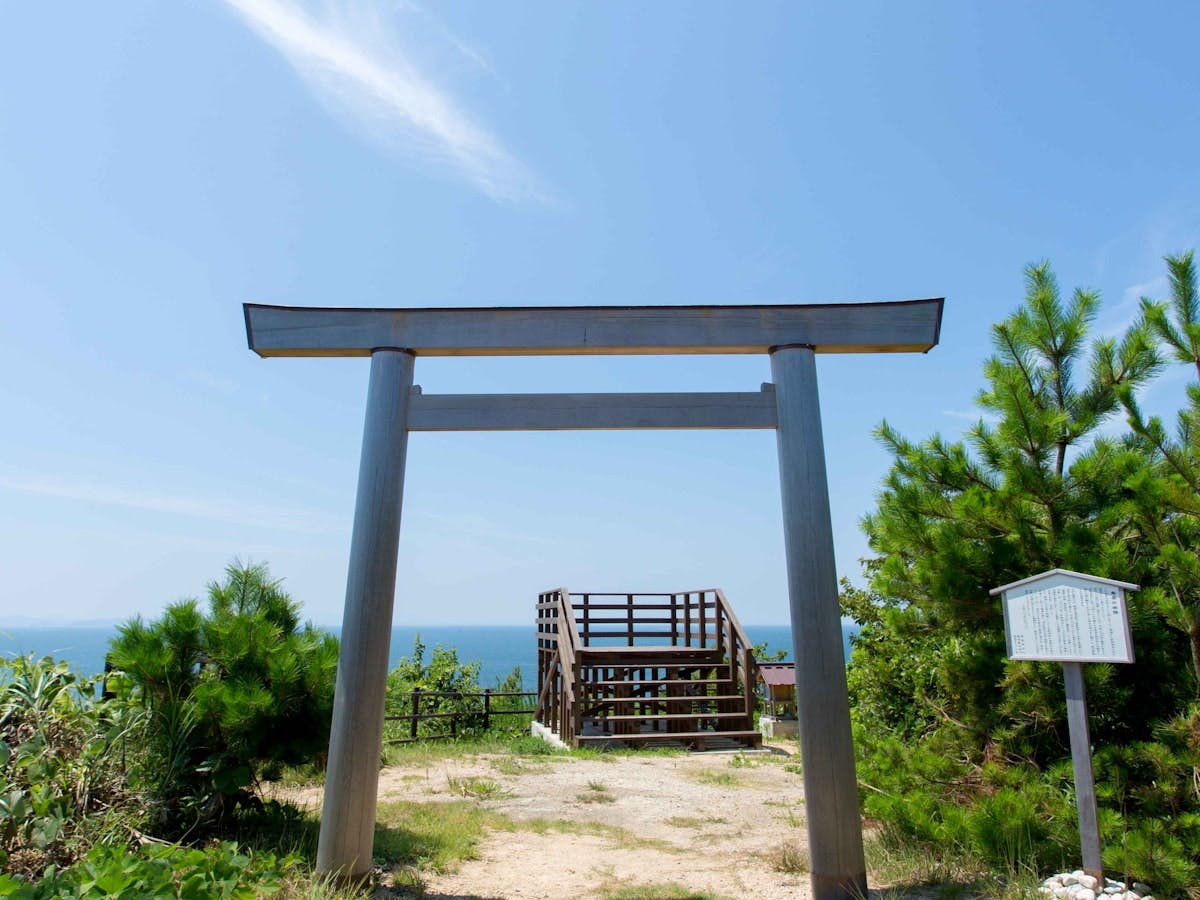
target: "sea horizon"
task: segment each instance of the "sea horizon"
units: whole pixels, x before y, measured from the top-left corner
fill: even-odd
[[[461,664],[480,663],[479,682],[483,688],[493,688],[519,666],[525,691],[533,689],[536,676],[536,631],[533,625],[462,626],[458,625],[399,625],[392,628],[388,667],[393,668],[403,658],[412,654],[417,636],[424,643],[426,664],[437,646],[455,650]],[[123,620],[116,624],[0,626],[0,657],[34,654],[38,658],[47,656],[64,661],[80,676],[102,674],[109,644]],[[745,630],[752,645],[766,643],[769,655],[779,650],[787,650],[787,658],[792,659],[791,630],[789,625],[745,625]],[[844,654],[849,658],[851,635],[858,631],[855,622],[842,621]],[[337,635],[341,627],[316,626]]]

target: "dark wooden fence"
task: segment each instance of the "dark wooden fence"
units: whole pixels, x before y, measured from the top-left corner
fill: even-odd
[[[439,691],[424,691],[417,689],[410,694],[410,713],[385,716],[385,721],[405,721],[409,723],[409,737],[386,740],[390,745],[425,740],[452,739],[458,736],[460,719],[481,720],[484,731],[490,729],[493,717],[519,715],[532,717],[535,711],[533,701],[537,696],[537,692],[513,692],[485,690],[481,692]],[[478,707],[443,711],[439,708],[431,712],[422,711],[422,706],[429,701],[439,701],[449,699],[460,701],[474,699],[480,701]],[[434,735],[418,735],[419,726],[422,721],[439,721],[448,720],[448,732]],[[497,698],[525,698],[519,709],[495,709],[492,702]]]

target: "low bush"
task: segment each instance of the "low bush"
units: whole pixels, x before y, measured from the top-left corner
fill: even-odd
[[[237,808],[254,800],[253,788],[260,779],[277,777],[284,766],[321,762],[327,750],[338,652],[337,638],[308,625],[300,627],[299,606],[271,579],[266,566],[234,563],[227,568],[225,580],[209,584],[207,613],[193,600],[170,605],[159,620],[147,624],[138,617],[121,627],[109,653],[112,664],[127,675],[132,686],[131,701],[142,706],[149,718],[147,751],[135,775],[156,800],[159,832],[173,836],[220,832]]]
[[[99,679],[75,676],[64,662],[26,656],[0,660],[0,866],[11,874],[40,874],[47,866],[66,865],[99,840],[125,842],[141,826],[146,814],[146,804],[126,783],[125,764],[138,754],[146,723],[144,717],[117,696],[99,697]]]
[[[414,692],[421,692],[417,703],[420,715],[429,717],[418,721],[415,736],[419,738],[443,737],[452,733],[461,738],[475,738],[487,732],[506,733],[527,732],[533,715],[499,715],[485,720],[481,685],[479,681],[480,662],[460,662],[456,648],[436,646],[426,662],[426,647],[419,634],[415,637],[412,655],[403,657],[388,674],[386,712],[390,716],[412,716],[414,708]],[[412,735],[411,719],[385,722],[384,741],[409,739]],[[497,712],[527,709],[524,698],[497,696],[490,699],[490,710]],[[507,677],[497,682],[494,690],[498,693],[520,692],[523,688],[520,670],[517,666]]]
[[[0,896],[27,899],[104,897],[155,898],[345,897],[311,873],[317,823],[307,813],[274,803],[262,803],[253,786],[282,763],[311,763],[325,751],[338,646],[333,638],[299,624],[296,607],[260,567],[234,566],[222,583],[210,585],[208,615],[201,614],[194,602],[175,604],[156,623],[131,622],[122,629],[110,657],[126,670],[88,678],[75,675],[64,662],[27,656],[0,661]],[[191,843],[167,843],[163,836]]]
[[[51,867],[39,881],[31,883],[0,874],[0,896],[20,900],[79,900],[104,897],[155,898],[177,898],[181,900],[250,900],[279,893],[289,870],[299,865],[295,859],[278,859],[271,854],[246,854],[233,843],[224,843],[203,850],[168,844],[153,844],[132,850],[112,845],[96,845],[76,864],[61,870]]]

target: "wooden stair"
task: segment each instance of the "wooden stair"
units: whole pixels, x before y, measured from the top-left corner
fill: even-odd
[[[562,588],[539,597],[539,719],[572,746],[668,744],[697,749],[759,747],[762,738],[753,728],[754,661],[747,641],[722,594],[714,589],[676,594],[583,594],[574,598]]]

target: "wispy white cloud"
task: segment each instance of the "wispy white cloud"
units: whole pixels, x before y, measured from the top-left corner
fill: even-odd
[[[397,149],[416,161],[452,172],[497,201],[546,199],[534,176],[493,135],[464,112],[454,98],[419,71],[413,54],[405,49],[397,33],[398,13],[419,8],[409,4],[382,6],[377,2],[348,3],[343,0],[328,0],[317,9],[302,0],[224,0],[250,28],[283,55],[327,106],[337,113],[346,115],[371,138]],[[471,60],[476,67],[491,72],[490,64],[478,52],[439,26],[439,33],[455,52]]]
[[[1165,275],[1125,287],[1121,299],[1111,307],[1104,309],[1095,331],[1096,336],[1102,338],[1120,338],[1134,323],[1140,314],[1142,297],[1157,298],[1164,296],[1168,285]]]
[[[977,412],[945,409],[941,413],[946,416],[958,419],[970,421],[978,421],[979,415]]]
[[[443,536],[454,536],[466,542],[495,540],[527,544],[547,544],[552,543],[550,538],[529,533],[507,527],[495,518],[483,515],[464,513],[451,514],[439,513],[423,513],[413,518],[423,521],[422,525]]]
[[[120,485],[106,485],[62,475],[0,475],[0,489],[48,497],[189,517],[310,534],[323,534],[338,530],[342,525],[332,517],[311,510],[249,505],[238,501],[173,493],[154,492]]]
[[[999,416],[993,413],[977,410],[964,410],[942,409],[942,414],[946,416],[970,422],[973,424],[979,422],[981,419],[987,423],[994,424],[999,421]]]
[[[497,73],[485,55],[472,45],[455,35],[435,18],[429,15],[414,2],[400,2],[398,5],[405,10],[419,16],[436,34],[438,38],[446,42],[460,57],[468,62],[471,66],[492,77],[496,77]]]
[[[231,394],[237,392],[239,388],[238,384],[231,379],[218,375],[206,370],[195,368],[190,368],[183,373],[185,378],[209,390],[225,394]]]
[[[1161,275],[1150,280],[1129,286],[1123,292],[1122,305],[1137,305],[1143,297],[1156,298],[1165,294],[1168,289],[1168,280],[1166,275]]]

